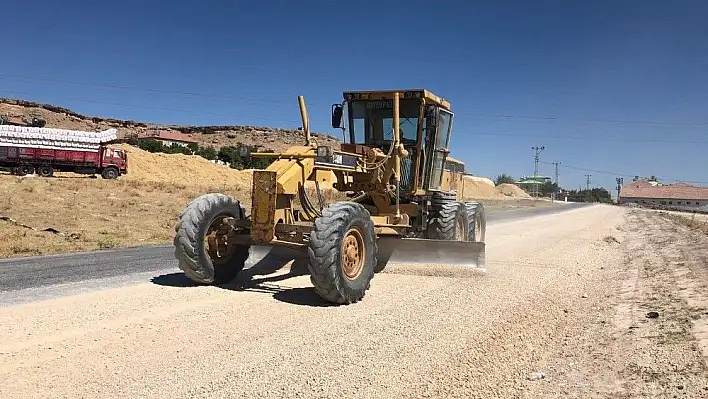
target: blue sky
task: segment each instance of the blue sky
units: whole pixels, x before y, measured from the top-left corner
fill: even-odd
[[[173,124],[240,124],[291,127],[300,126],[296,95],[305,95],[314,131],[338,134],[329,127],[330,104],[341,101],[342,90],[424,87],[450,100],[456,113],[451,154],[465,161],[471,174],[493,177],[503,172],[517,177],[533,173],[533,146],[542,146],[540,173],[553,177],[553,162],[561,162],[560,184],[569,188],[585,187],[585,174],[591,174],[591,185],[613,190],[619,173],[708,183],[708,113],[708,2],[702,1],[457,1],[387,1],[329,2],[324,1],[232,2],[141,1],[103,2],[76,1],[26,1],[3,6],[3,62],[0,66],[0,95],[56,104],[87,114]]]

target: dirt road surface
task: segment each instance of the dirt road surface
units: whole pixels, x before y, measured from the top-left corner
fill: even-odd
[[[252,398],[330,397],[387,398],[428,397],[451,398],[569,398],[708,397],[708,331],[707,272],[708,242],[707,236],[666,220],[660,214],[600,205],[494,225],[488,229],[488,274],[484,276],[441,268],[394,267],[376,276],[364,301],[349,307],[324,306],[311,291],[308,277],[282,273],[258,278],[246,288],[192,287],[178,274],[157,277],[153,282],[0,308],[0,398],[73,398],[77,397],[168,398],[217,397]]]

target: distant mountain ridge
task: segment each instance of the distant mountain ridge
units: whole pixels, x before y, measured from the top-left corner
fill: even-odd
[[[198,141],[200,146],[208,146],[216,148],[227,146],[234,146],[240,143],[264,149],[279,151],[293,145],[304,144],[304,134],[303,130],[278,128],[263,126],[235,125],[214,125],[200,126],[178,125],[165,125],[146,122],[94,116],[87,116],[63,107],[21,99],[9,98],[0,98],[0,115],[6,115],[11,118],[19,118],[28,116],[32,114],[37,115],[46,120],[46,127],[50,127],[90,131],[111,128],[117,128],[119,138],[125,138],[156,129],[179,132],[185,134]],[[339,148],[340,141],[331,134],[311,133],[322,144],[326,144]]]

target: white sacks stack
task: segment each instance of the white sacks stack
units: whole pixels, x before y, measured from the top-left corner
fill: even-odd
[[[85,151],[97,151],[102,143],[109,142],[117,139],[117,130],[113,128],[98,132],[91,132],[74,130],[51,128],[28,127],[8,125],[0,125],[0,146],[24,147],[54,149]]]

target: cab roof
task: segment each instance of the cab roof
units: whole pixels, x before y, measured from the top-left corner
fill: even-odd
[[[355,100],[384,100],[393,99],[394,93],[398,91],[401,99],[420,98],[425,98],[426,103],[433,103],[448,110],[452,109],[450,103],[445,99],[436,95],[430,91],[425,89],[393,89],[389,90],[373,90],[351,91],[343,91],[343,98],[348,101]]]

